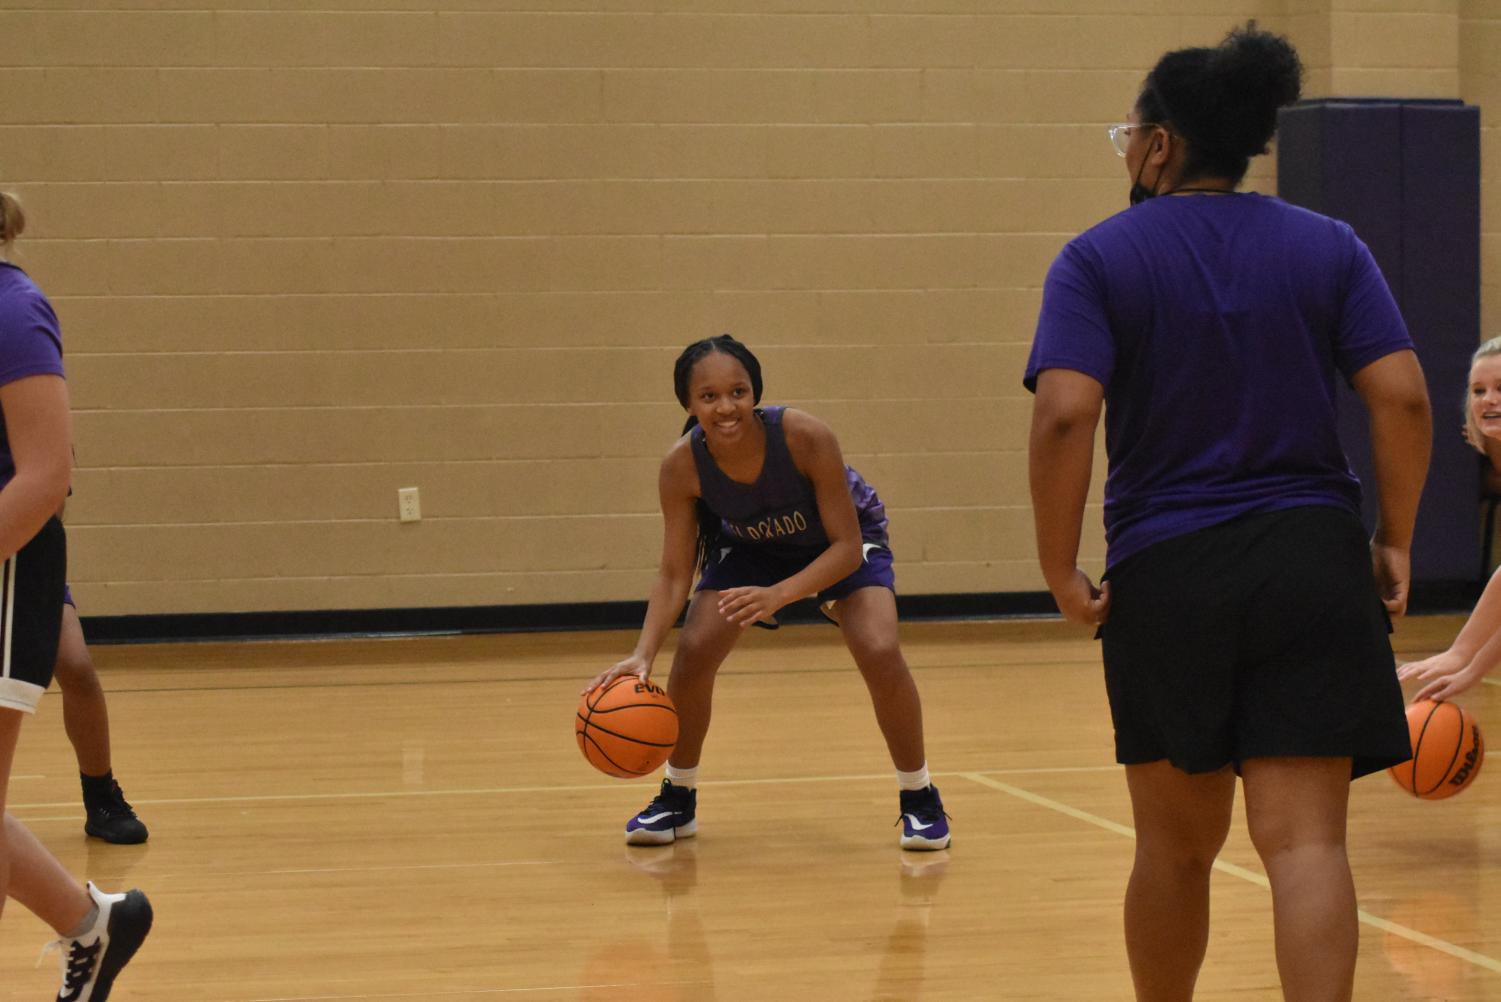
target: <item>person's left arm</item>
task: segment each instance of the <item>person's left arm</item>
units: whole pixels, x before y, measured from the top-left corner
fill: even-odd
[[[818,512],[830,545],[802,570],[770,587],[749,586],[726,589],[720,593],[719,611],[729,620],[743,627],[774,615],[776,611],[796,600],[815,595],[853,573],[863,560],[861,529],[850,492],[840,445],[831,429],[821,421],[805,413],[788,409],[782,415],[788,447],[796,467],[813,485]]]

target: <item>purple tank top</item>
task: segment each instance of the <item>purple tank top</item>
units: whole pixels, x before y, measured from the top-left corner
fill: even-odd
[[[769,406],[758,410],[766,431],[765,458],[757,482],[748,485],[730,479],[719,468],[707,449],[702,426],[695,426],[689,434],[703,501],[721,518],[721,542],[759,546],[781,553],[805,556],[810,560],[830,545],[818,512],[814,487],[797,468],[787,446],[783,424],[783,406]],[[884,506],[875,492],[854,469],[846,466],[846,477],[859,521],[864,542],[888,547],[887,521]]]

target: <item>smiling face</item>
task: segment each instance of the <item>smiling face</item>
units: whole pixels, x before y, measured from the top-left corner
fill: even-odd
[[[1501,441],[1501,355],[1486,355],[1473,362],[1470,374],[1467,416],[1471,434]],[[1473,444],[1479,446],[1484,443],[1478,438]]]
[[[741,442],[755,420],[755,398],[750,376],[740,361],[727,353],[715,351],[706,355],[694,365],[688,381],[688,411],[698,420],[710,442],[731,445]]]

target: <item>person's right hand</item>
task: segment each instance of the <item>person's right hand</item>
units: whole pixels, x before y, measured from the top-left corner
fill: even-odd
[[[1076,568],[1072,575],[1051,591],[1065,620],[1079,625],[1094,626],[1102,625],[1108,619],[1110,604],[1110,586],[1108,581],[1097,588],[1085,572]]]
[[[582,690],[581,695],[586,695],[624,675],[636,675],[643,681],[648,681],[652,667],[651,663],[641,656],[632,654],[597,676]]]
[[[1399,680],[1415,679],[1429,683],[1415,694],[1414,700],[1428,699],[1440,701],[1454,697],[1474,687],[1486,674],[1485,667],[1476,660],[1466,658],[1461,654],[1450,650],[1426,659],[1402,665],[1398,670]]]

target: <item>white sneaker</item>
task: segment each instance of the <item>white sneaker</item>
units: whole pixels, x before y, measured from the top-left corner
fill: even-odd
[[[140,890],[132,890],[123,894],[103,894],[90,882],[86,890],[98,907],[98,916],[92,928],[82,937],[58,939],[44,948],[43,955],[53,950],[61,950],[62,984],[56,1002],[105,1002],[116,977],[142,944],[152,925],[153,913],[149,901]]]

